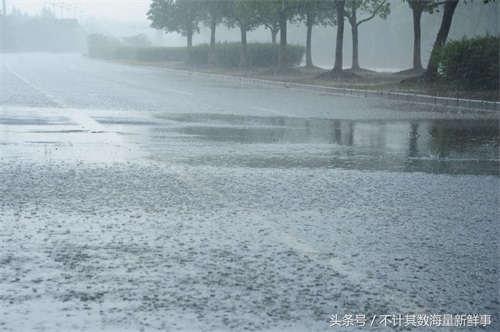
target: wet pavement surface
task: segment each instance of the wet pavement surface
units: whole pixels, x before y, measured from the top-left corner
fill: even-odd
[[[270,116],[266,117],[233,115],[177,114],[157,114],[149,121],[119,117],[95,118],[100,122],[125,135],[134,135],[133,139],[161,158],[191,165],[210,165],[226,167],[319,168],[340,168],[347,169],[482,175],[499,175],[499,123],[495,121],[463,119],[459,120],[370,121],[283,117]],[[187,147],[199,146],[201,150],[194,154]],[[163,144],[168,139],[169,145]]]
[[[449,109],[337,97],[288,89],[225,84],[178,73],[95,62],[73,55],[35,55],[2,56],[0,108],[0,329],[7,331],[218,331],[222,330],[287,331],[367,330],[496,331],[499,327],[499,114],[484,112],[457,112]],[[443,315],[453,315],[453,323],[473,326],[437,326]],[[347,315],[361,315],[348,327],[332,326],[335,316],[349,326]],[[401,326],[393,326],[401,314]]]

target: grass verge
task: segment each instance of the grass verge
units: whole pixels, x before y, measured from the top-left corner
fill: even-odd
[[[452,83],[442,80],[430,83],[407,79],[421,75],[420,71],[407,70],[395,73],[387,72],[379,72],[363,69],[354,72],[346,70],[353,75],[348,75],[346,79],[332,81],[328,74],[331,71],[315,67],[311,68],[303,67],[289,69],[283,72],[278,72],[273,68],[238,68],[232,69],[202,66],[191,66],[181,62],[141,62],[127,61],[122,63],[141,66],[149,66],[217,74],[285,82],[307,84],[321,86],[368,90],[419,94],[444,97],[492,101],[500,101],[499,90],[489,89],[465,89]]]

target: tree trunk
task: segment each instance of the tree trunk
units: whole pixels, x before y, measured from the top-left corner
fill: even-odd
[[[419,125],[418,123],[412,123],[411,126],[410,139],[409,144],[410,142],[409,149],[409,157],[417,157],[418,155],[418,141],[419,135],[418,131]]]
[[[273,22],[271,25],[271,29],[270,27],[272,40],[273,45],[276,45],[277,43],[277,35],[279,31],[279,23],[277,22]]]
[[[241,25],[240,27],[241,39],[240,59],[240,62],[239,67],[246,67],[248,66],[247,53],[247,31],[245,26]]]
[[[272,44],[275,45],[277,44],[277,33],[280,31],[278,30],[271,30]]]
[[[422,9],[418,9],[412,8],[413,16],[414,37],[413,60],[413,69],[422,69],[421,54],[421,23]]]
[[[187,34],[187,46],[188,50],[191,50],[192,46],[192,41],[193,33],[192,31],[188,31]]]
[[[331,76],[341,76],[343,69],[343,46],[344,24],[344,14],[345,4],[346,0],[335,0],[335,4],[337,9],[337,30],[336,43],[335,58],[334,67],[331,72]]]
[[[352,34],[352,44],[353,42],[352,49],[352,53],[353,51],[352,58],[352,64],[351,69],[354,70],[358,70],[360,69],[359,60],[359,44],[358,29],[359,25],[355,24],[351,26]]]
[[[216,18],[212,18],[211,21],[210,25],[211,33],[210,46],[213,50],[214,45],[215,47],[215,42],[216,30],[217,22]]]
[[[307,30],[306,45],[306,62],[305,66],[308,67],[315,67],[313,66],[312,57],[312,30],[314,23],[314,21],[309,13],[308,12],[306,19]]]
[[[286,55],[287,38],[286,10],[282,9],[279,13],[279,17],[280,37],[280,43],[278,61],[278,71],[282,71],[287,65],[287,53]]]
[[[210,45],[209,49],[209,53],[208,57],[209,65],[214,65],[214,61],[213,57],[215,46],[215,39],[217,22],[215,18],[213,16],[210,23],[211,34]]]
[[[352,14],[350,18],[349,17],[349,22],[351,26],[352,38],[352,62],[351,69],[354,70],[358,70],[360,69],[359,62],[359,39],[357,19],[356,4],[357,6],[356,1],[352,1]]]
[[[424,75],[433,79],[438,75],[439,55],[440,49],[445,43],[447,39],[451,26],[453,15],[456,8],[460,0],[447,0],[444,6],[444,11],[440,29],[437,35],[431,54],[427,69]]]

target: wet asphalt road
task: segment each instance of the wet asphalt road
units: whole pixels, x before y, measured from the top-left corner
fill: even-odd
[[[77,330],[241,330],[316,331],[348,329],[386,330],[382,315],[403,316],[402,326],[390,329],[412,328],[411,315],[421,315],[415,330],[499,330],[499,191],[498,114],[475,114],[383,101],[346,98],[289,89],[231,84],[155,68],[138,68],[88,60],[77,55],[2,55],[0,110],[0,270],[0,328],[7,331],[32,330],[60,331]],[[465,315],[465,322],[486,327],[444,327],[435,325],[444,314]],[[349,327],[331,327],[333,315],[365,315],[367,327],[361,328],[361,319]],[[483,320],[491,315],[491,324]]]

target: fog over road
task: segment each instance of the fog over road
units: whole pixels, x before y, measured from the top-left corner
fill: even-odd
[[[126,330],[205,331],[224,330],[317,331],[349,329],[332,324],[351,325],[352,330],[409,330],[500,330],[499,243],[499,114],[486,112],[474,113],[385,101],[349,98],[285,88],[238,84],[158,68],[129,66],[90,60],[77,55],[53,54],[3,54],[0,77],[0,331],[122,331]],[[464,327],[443,327],[447,315],[454,315],[451,324],[472,324]]]

